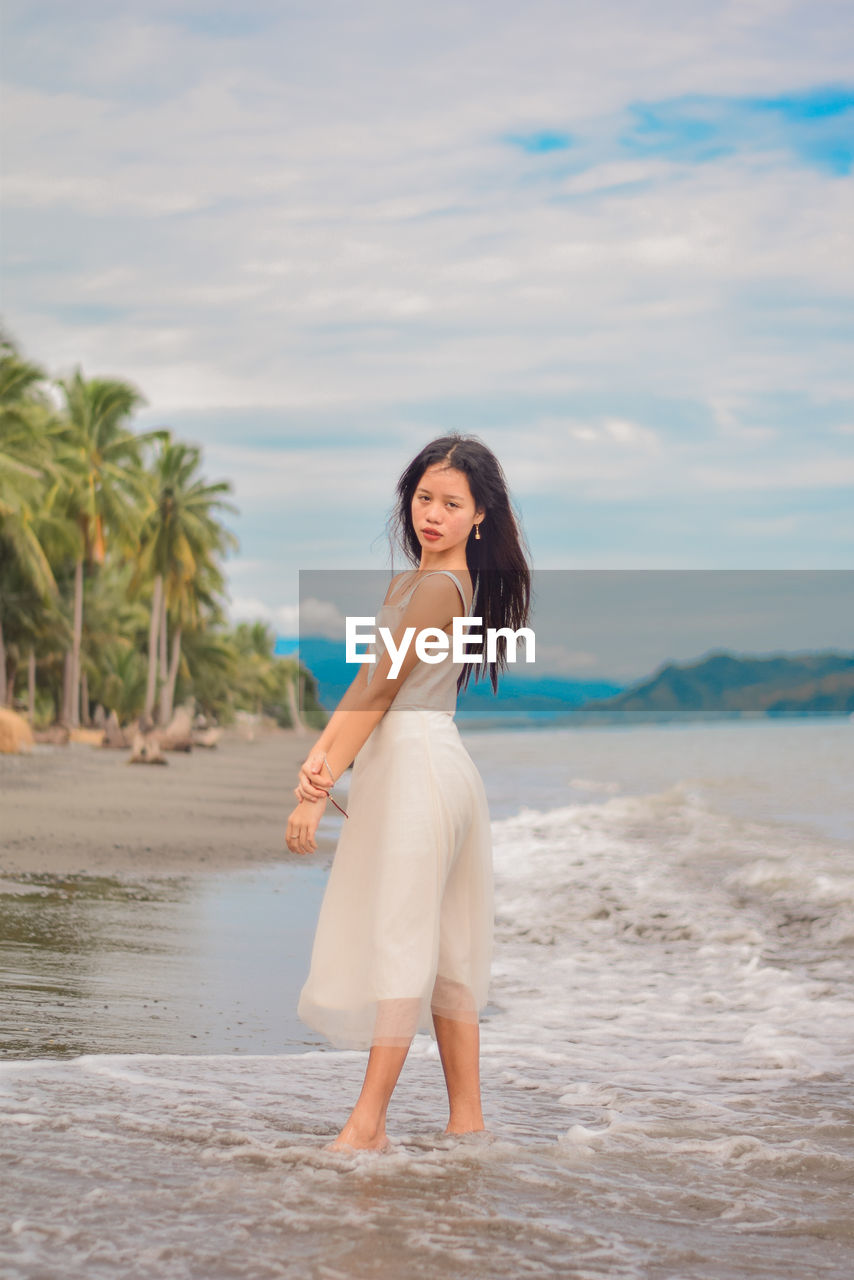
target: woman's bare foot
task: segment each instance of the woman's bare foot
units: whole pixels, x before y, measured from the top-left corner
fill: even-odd
[[[470,1124],[454,1122],[449,1122],[444,1132],[447,1135],[459,1135],[471,1133],[486,1132],[483,1122]]]
[[[339,1134],[333,1142],[327,1145],[325,1149],[329,1151],[352,1150],[370,1150],[380,1152],[388,1151],[391,1145],[385,1132],[384,1123],[377,1126],[366,1125],[363,1121],[351,1115]]]
[[[465,1100],[451,1107],[449,1119],[444,1133],[458,1135],[485,1131],[485,1126],[479,1095]]]

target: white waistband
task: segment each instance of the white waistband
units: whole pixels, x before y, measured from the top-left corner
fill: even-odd
[[[397,714],[402,714],[407,713],[419,715],[440,716],[447,719],[453,720],[454,716],[454,712],[437,708],[421,707],[397,706],[393,702],[385,714],[387,715],[393,712]]]

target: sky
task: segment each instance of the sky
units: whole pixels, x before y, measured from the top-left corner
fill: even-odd
[[[385,527],[399,473],[427,441],[450,430],[475,433],[500,457],[536,568],[551,570],[822,570],[854,568],[854,56],[850,0],[638,0],[398,3],[330,0],[25,3],[3,0],[2,322],[27,355],[55,373],[127,377],[148,399],[137,427],[167,426],[203,448],[206,478],[233,482],[239,550],[227,562],[231,617],[265,619],[282,635],[295,631],[299,570],[384,568],[389,562]]]

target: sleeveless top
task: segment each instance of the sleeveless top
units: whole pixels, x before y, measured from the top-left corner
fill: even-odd
[[[441,654],[441,660],[430,663],[419,661],[406,678],[391,704],[389,711],[408,709],[425,709],[443,712],[453,717],[456,710],[457,680],[466,663],[452,661],[452,636],[447,633],[448,639],[448,652]],[[448,570],[434,570],[425,572],[418,571],[414,583],[406,589],[400,600],[382,605],[376,617],[376,644],[365,646],[378,657],[384,650],[378,627],[384,626],[394,633],[402,617],[404,608],[420,583],[433,573],[441,573],[450,577],[456,585],[462,600],[466,616],[470,616],[477,593],[476,584],[471,605],[467,603],[464,589],[455,574]],[[367,683],[373,676],[376,668],[373,664],[368,667]],[[414,635],[410,644],[416,643]]]

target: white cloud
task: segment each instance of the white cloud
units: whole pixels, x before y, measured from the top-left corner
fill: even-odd
[[[273,611],[273,617],[278,628],[278,634],[289,637],[297,637],[300,631],[299,618],[299,607],[295,605],[281,606]]]
[[[299,605],[281,605],[273,608],[264,600],[252,597],[237,597],[231,603],[228,611],[231,623],[261,621],[272,627],[277,635],[292,637],[302,635],[321,636],[332,639],[340,639],[344,631],[344,619],[335,606],[327,602],[310,599]]]
[[[606,436],[614,440],[617,444],[631,448],[639,448],[652,453],[659,454],[662,449],[662,441],[657,433],[634,422],[624,419],[605,419],[602,429]]]
[[[307,504],[316,510],[319,502],[331,510],[341,503],[344,492],[357,490],[359,501],[374,506],[390,502],[395,476],[389,449],[362,447],[356,441],[351,447],[338,447],[333,455],[312,449],[309,435],[300,449],[292,445],[279,448],[252,447],[214,444],[205,449],[206,469],[212,476],[226,478],[233,483],[238,504],[280,504],[283,508],[292,503]]]
[[[231,620],[235,623],[246,621],[251,622],[259,621],[270,623],[274,622],[275,612],[265,601],[256,598],[239,596],[231,600],[228,611]]]
[[[345,617],[333,603],[310,597],[300,602],[298,625],[300,634],[325,637],[331,639],[340,640],[344,634],[345,626]]]
[[[829,454],[823,457],[813,457],[776,461],[768,460],[759,473],[752,469],[746,470],[735,465],[726,468],[700,465],[693,469],[697,484],[705,491],[774,490],[836,489],[854,486],[854,457],[845,458]]]

